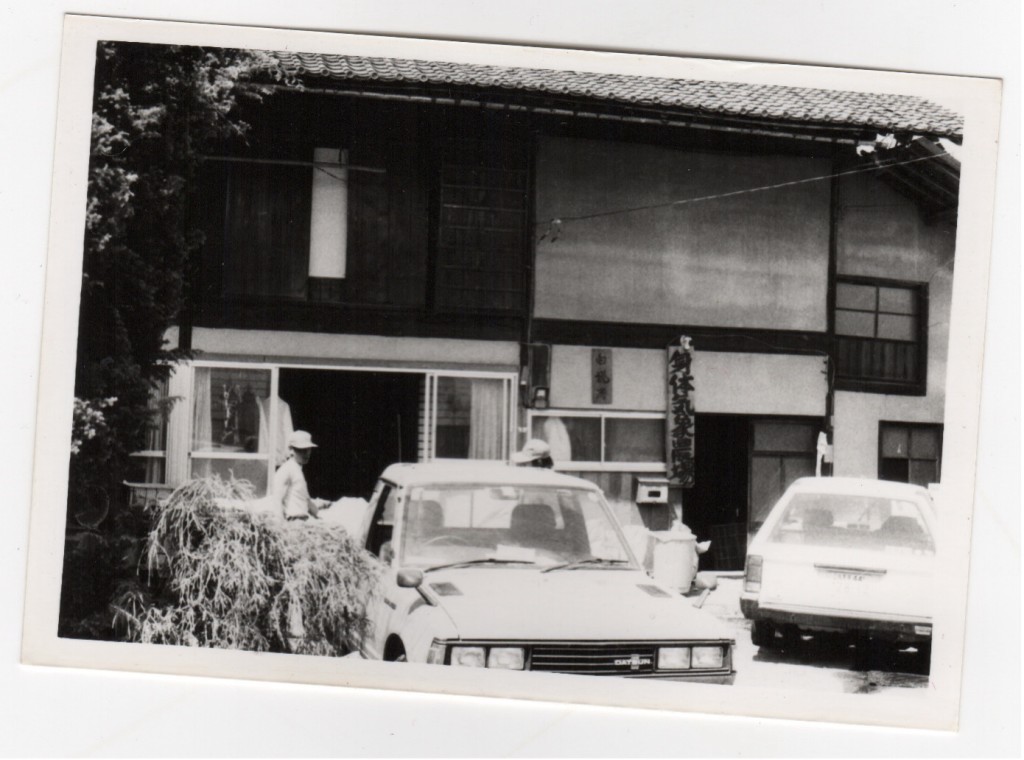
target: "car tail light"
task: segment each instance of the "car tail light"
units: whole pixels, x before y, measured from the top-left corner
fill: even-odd
[[[749,555],[746,562],[744,586],[744,591],[749,592],[759,592],[761,588],[763,561],[763,557],[756,555]]]
[[[427,664],[444,664],[445,659],[446,647],[445,643],[435,639],[432,643],[428,652],[427,659]]]

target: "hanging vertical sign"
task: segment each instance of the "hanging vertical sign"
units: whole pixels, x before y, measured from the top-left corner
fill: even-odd
[[[695,409],[693,399],[694,384],[692,371],[693,351],[691,338],[682,335],[677,345],[670,345],[668,350],[667,449],[669,482],[673,485],[691,488],[695,481]]]
[[[605,348],[594,348],[592,352],[592,404],[612,404],[612,350]]]

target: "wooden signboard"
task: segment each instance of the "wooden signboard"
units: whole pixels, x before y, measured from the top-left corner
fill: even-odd
[[[693,487],[695,480],[695,409],[693,399],[694,390],[692,369],[693,355],[692,342],[689,337],[682,336],[677,345],[668,346],[668,404],[667,437],[668,475],[670,484],[687,488]]]

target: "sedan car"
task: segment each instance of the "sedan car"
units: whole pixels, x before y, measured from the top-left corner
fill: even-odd
[[[547,470],[486,463],[463,462],[392,465],[382,475],[361,522],[351,530],[385,565],[380,588],[371,605],[372,631],[357,644],[365,658],[466,667],[732,683],[733,636],[724,625],[683,597],[651,580],[636,560],[599,488],[586,481]]]
[[[751,634],[754,645],[771,648],[805,633],[845,633],[875,641],[916,647],[923,655],[931,651],[933,576],[935,557],[934,507],[926,489],[902,483],[836,477],[798,479],[781,497],[748,547],[741,610],[752,621]]]

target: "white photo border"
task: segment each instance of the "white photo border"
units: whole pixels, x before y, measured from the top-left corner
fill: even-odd
[[[999,107],[999,81],[987,79],[621,54],[215,25],[68,16],[65,24],[52,203],[39,390],[31,527],[22,657],[24,663],[431,692],[708,713],[955,730],[959,708],[981,384]],[[88,162],[93,62],[99,40],[136,40],[156,43],[340,53],[594,71],[912,94],[958,105],[966,119],[946,398],[943,486],[938,507],[944,519],[942,542],[947,561],[940,566],[938,581],[949,603],[936,612],[932,674],[932,688],[911,694],[843,695],[644,682],[621,679],[588,679],[542,674],[521,675],[261,653],[195,649],[61,639],[56,636],[60,592],[71,412],[75,348]]]

